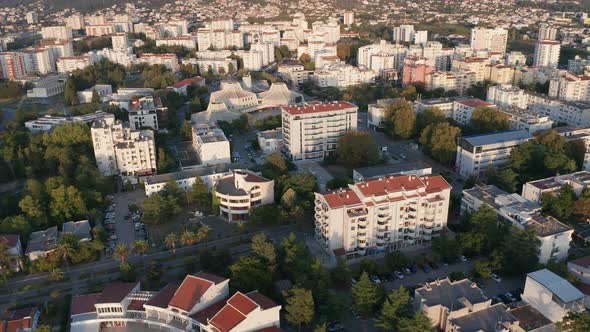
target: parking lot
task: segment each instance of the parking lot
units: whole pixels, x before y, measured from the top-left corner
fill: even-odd
[[[107,244],[107,253],[111,253],[115,246],[120,243],[130,245],[138,238],[143,237],[147,238],[145,232],[145,227],[136,227],[135,223],[141,223],[140,216],[129,213],[129,204],[134,204],[140,206],[145,194],[140,190],[136,191],[118,194],[112,197],[112,205],[107,209],[103,223],[109,234],[109,241]],[[141,232],[143,228],[143,236]]]

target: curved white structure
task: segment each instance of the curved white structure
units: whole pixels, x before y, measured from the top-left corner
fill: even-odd
[[[225,81],[221,83],[221,90],[211,93],[210,99],[210,103],[217,102],[223,102],[229,111],[239,111],[257,106],[258,104],[258,100],[256,94],[242,89],[241,85],[236,81]]]
[[[274,202],[274,180],[267,179],[247,170],[234,170],[232,174],[221,179],[215,184],[215,194],[219,201],[220,209],[220,215],[230,221],[247,221],[250,208],[266,204],[270,204]]]

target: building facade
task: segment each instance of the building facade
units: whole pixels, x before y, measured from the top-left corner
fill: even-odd
[[[247,221],[250,209],[260,206],[274,203],[274,180],[270,180],[248,170],[232,170],[230,175],[225,176],[215,182],[214,191],[214,196],[219,205],[219,215],[231,222],[242,222]]]

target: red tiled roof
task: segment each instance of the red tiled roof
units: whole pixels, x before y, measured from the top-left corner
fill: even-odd
[[[101,296],[96,303],[119,303],[136,287],[137,283],[132,283],[116,282],[108,285],[104,288]]]
[[[275,302],[266,296],[261,293],[257,291],[253,291],[245,295],[255,302],[260,306],[262,310],[266,310],[278,306]]]
[[[317,113],[324,112],[344,110],[353,108],[356,109],[358,107],[348,102],[335,102],[333,103],[317,104],[313,104],[302,106],[292,106],[282,107],[285,111],[292,115]]]
[[[240,292],[237,292],[226,302],[244,315],[247,315],[259,306],[251,299]]]
[[[414,190],[426,186],[419,177],[414,175],[408,175],[406,176],[399,176],[377,179],[358,184],[356,185],[364,196],[380,196],[385,195],[389,192],[396,192],[404,190]]]
[[[570,262],[572,263],[581,266],[585,268],[590,268],[590,256],[585,256],[572,261]]]
[[[248,182],[270,182],[271,180],[265,178],[248,172],[236,172],[236,173],[241,175],[245,175],[244,179]]]
[[[473,107],[473,108],[481,106],[493,106],[493,104],[479,99],[470,99],[466,100],[457,101],[458,104],[459,103],[469,107]]]
[[[180,81],[172,85],[173,88],[178,89],[190,84],[196,84],[204,80],[205,80],[205,78],[198,76],[191,78],[187,78]]]
[[[99,299],[102,295],[102,293],[95,293],[91,294],[76,295],[72,298],[71,307],[71,315],[74,315],[88,313],[96,311],[95,305]]]
[[[4,313],[0,321],[0,332],[18,332],[23,330],[32,328],[32,318],[36,315],[38,308],[24,308]]]
[[[229,305],[226,305],[208,322],[213,326],[220,332],[228,332],[235,327],[247,317],[241,313],[233,307]]]
[[[146,305],[162,308],[167,308],[170,301],[179,287],[179,285],[173,284],[167,284],[161,291],[147,302],[146,301]]]
[[[8,249],[12,248],[16,246],[19,240],[19,235],[9,234],[5,234],[7,235],[0,235],[0,244],[5,244],[8,248]]]
[[[443,177],[439,175],[434,175],[432,176],[425,176],[422,178],[426,185],[426,192],[429,193],[441,191],[447,189],[451,189],[452,187]]]
[[[184,280],[180,286],[176,291],[169,303],[169,305],[180,309],[186,311],[190,311],[202,296],[214,283],[211,281],[191,275],[188,275]]]
[[[214,303],[199,311],[191,315],[190,316],[190,317],[203,324],[207,324],[209,319],[210,319],[218,313],[226,304],[227,298],[224,298],[224,299]]]
[[[340,208],[338,207],[353,205],[362,203],[357,195],[350,189],[339,191],[323,194],[323,196],[330,208]]]
[[[147,302],[143,300],[132,300],[128,306],[128,310],[140,311],[144,311],[144,307],[142,306]]]

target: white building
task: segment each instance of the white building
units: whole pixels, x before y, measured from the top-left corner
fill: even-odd
[[[410,43],[413,42],[415,33],[414,26],[412,25],[401,25],[398,27],[394,27],[393,30],[393,41],[398,42],[406,42]]]
[[[260,148],[264,154],[270,154],[282,151],[283,142],[282,131],[279,127],[278,129],[268,130],[257,133],[257,137]]]
[[[505,64],[507,65],[514,66],[522,66],[526,65],[526,56],[521,52],[517,51],[513,51],[506,54]]]
[[[539,40],[556,40],[557,38],[558,29],[552,26],[545,23],[542,23],[539,28],[538,39]]]
[[[39,48],[29,48],[24,50],[23,53],[25,64],[25,66],[27,73],[31,73],[39,75],[45,75],[52,72],[55,72],[55,65],[53,57],[53,53],[47,49],[38,47]]]
[[[97,24],[95,25],[86,25],[85,29],[87,37],[88,36],[104,36],[111,35],[118,32],[122,32],[121,31],[117,31],[117,28],[115,24]]]
[[[511,107],[501,107],[497,109],[502,113],[508,118],[510,125],[510,130],[525,130],[532,134],[537,132],[551,129],[554,123],[548,116],[541,115],[525,110],[519,108]]]
[[[489,166],[497,167],[506,163],[512,149],[527,141],[533,139],[533,135],[524,130],[508,131],[466,136],[461,138],[457,147],[457,152],[455,168],[462,177],[468,177],[472,175],[478,176],[485,173]]]
[[[152,95],[148,96],[132,98],[128,111],[129,123],[132,130],[138,130],[146,128],[150,128],[156,131],[159,130],[158,119],[158,115],[162,113],[166,114],[168,112],[168,108],[163,106],[159,97]]]
[[[376,72],[380,76],[386,76],[392,73],[400,71],[408,49],[402,45],[388,43],[384,40],[382,40],[377,44],[372,44],[360,47],[359,46],[357,58],[358,66],[370,69]]]
[[[29,82],[33,84],[33,88],[27,91],[27,97],[32,98],[46,98],[54,96],[60,94],[64,92],[65,84],[67,77],[56,75],[49,75]]]
[[[95,91],[99,97],[101,102],[105,100],[112,95],[113,91],[112,90],[112,86],[107,84],[99,84],[82,91],[77,91],[77,96],[80,103],[92,103],[92,98]]]
[[[315,237],[328,253],[349,258],[359,255],[381,253],[421,245],[427,245],[433,238],[438,236],[447,223],[451,186],[440,176],[430,176],[403,175],[376,179],[350,185],[346,188],[332,192],[315,194]]]
[[[494,104],[475,98],[471,99],[463,99],[455,101],[453,107],[453,112],[452,119],[458,123],[462,125],[466,125],[470,123],[472,116],[476,109],[485,108],[495,108]]]
[[[44,40],[40,41],[40,47],[47,49],[51,52],[52,56],[51,60],[54,67],[58,58],[63,57],[67,57],[74,56],[72,41]]]
[[[545,95],[539,94],[527,93],[528,110],[537,114],[549,116],[550,119],[558,123],[563,123],[573,127],[586,127],[590,126],[590,104],[586,102],[569,102],[548,97]]]
[[[114,34],[111,36],[112,44],[112,49],[116,51],[126,52],[129,46],[127,34],[125,33],[116,33],[118,34]]]
[[[232,170],[232,174],[221,178],[215,183],[214,190],[214,194],[219,202],[219,212],[221,216],[231,222],[242,222],[247,221],[250,209],[260,206],[274,203],[274,180],[267,179],[248,170]]]
[[[88,66],[92,65],[94,63],[94,59],[89,56],[71,56],[69,57],[62,57],[58,58],[56,63],[57,67],[57,71],[60,73],[70,73],[78,69],[83,69]]]
[[[432,173],[432,166],[420,161],[404,161],[399,163],[365,167],[354,169],[352,178],[355,183],[364,182],[375,179],[383,178],[400,175],[416,175],[421,177],[433,174]]]
[[[180,20],[175,20],[165,22],[167,23],[159,25],[159,31],[160,37],[165,38],[169,38],[176,37],[189,34],[188,27],[188,22],[185,18]]]
[[[238,30],[228,29],[201,28],[197,30],[197,38],[198,50],[203,51],[211,48],[218,49],[225,49],[234,47],[239,49],[244,48],[244,38],[242,32]]]
[[[531,305],[546,317],[553,322],[560,322],[569,312],[581,312],[585,310],[583,302],[584,300],[584,294],[564,279],[547,269],[543,269],[527,274],[524,291],[522,295],[522,299]]]
[[[517,194],[510,194],[492,185],[486,186],[478,186],[463,191],[463,196],[461,202],[461,212],[472,213],[484,205],[488,206],[495,210],[500,221],[509,223],[521,229],[532,230],[540,241],[539,256],[538,255],[539,263],[544,264],[552,260],[559,261],[567,260],[573,229],[550,216],[545,216],[541,214],[541,204],[528,200]]]
[[[560,42],[552,40],[538,40],[535,46],[533,65],[537,67],[548,67],[557,68],[559,62],[560,50],[561,46]]]
[[[127,327],[144,331],[155,330],[165,330],[173,332],[194,331],[212,332],[219,331],[235,332],[280,331],[280,306],[257,291],[246,293],[237,292],[230,296],[228,279],[207,273],[201,272],[194,275],[187,275],[180,285],[168,284],[159,291],[142,291],[139,282],[134,283],[115,282],[106,286],[100,293],[77,295],[72,298],[70,325],[72,332],[98,332],[106,328],[123,328]]]
[[[347,102],[334,102],[332,103],[307,104],[304,106],[291,106],[282,108],[282,128],[285,152],[291,160],[321,159],[333,153],[336,149],[340,138],[346,134],[346,132],[356,130],[357,126],[357,115],[358,107]]]
[[[354,11],[350,10],[348,10],[343,13],[343,24],[349,26],[351,26],[354,22]]]
[[[582,191],[590,186],[590,172],[586,171],[581,171],[568,174],[559,175],[552,177],[538,180],[530,181],[523,185],[522,192],[522,196],[527,199],[539,203],[541,202],[541,197],[543,193],[547,193],[556,194],[561,190],[563,186],[567,185],[571,186],[575,193],[579,196],[582,192]]]
[[[424,30],[417,30],[419,31],[415,31],[413,38],[413,43],[419,45],[426,44],[428,40],[428,31]]]
[[[313,79],[315,83],[318,87],[331,87],[344,88],[355,85],[374,82],[376,74],[372,70],[359,68],[348,64],[335,64],[322,67],[321,69],[314,72]]]
[[[39,231],[33,232],[30,234],[29,239],[27,243],[27,248],[25,254],[29,259],[30,261],[34,261],[38,259],[46,257],[50,253],[55,251],[58,245],[58,226],[54,226],[47,229]]]
[[[85,23],[84,18],[83,16],[79,14],[75,14],[75,15],[67,17],[64,20],[64,24],[74,30],[81,30],[85,28]]]
[[[37,119],[25,122],[25,127],[33,133],[44,133],[52,131],[56,127],[63,124],[68,123],[93,123],[94,121],[112,116],[112,114],[101,111],[96,111],[98,112],[81,115],[70,117],[58,117],[49,115],[45,115]]]
[[[34,11],[30,11],[29,13],[28,11],[25,17],[27,24],[36,24],[39,22],[37,13]]]
[[[569,272],[573,274],[574,277],[582,283],[586,284],[590,284],[590,256],[585,256],[568,262],[567,265]]]
[[[508,31],[502,28],[487,29],[487,28],[476,27],[471,29],[470,43],[470,47],[474,50],[486,50],[490,52],[495,52],[503,54],[506,52],[507,40],[508,35]]]
[[[155,173],[157,169],[156,163],[155,136],[152,130],[132,131],[127,124],[115,120],[114,115],[110,114],[110,116],[95,121],[91,128],[91,132],[95,157],[99,171],[105,176],[120,174],[124,176],[134,176],[149,175]]]
[[[156,46],[179,46],[187,48],[185,49],[193,50],[197,48],[196,40],[191,36],[189,35],[182,35],[184,36],[180,36],[165,38],[157,39],[156,42]]]
[[[243,89],[238,81],[223,81],[221,84],[221,89],[218,91],[212,92],[210,96],[210,102],[223,102],[229,111],[240,111],[258,106],[258,99],[255,93]]]
[[[138,58],[138,62],[142,63],[146,63],[150,65],[160,64],[165,66],[169,70],[176,72],[179,68],[179,64],[178,59],[176,55],[171,53],[159,54],[148,53],[144,53]]]
[[[219,165],[204,166],[183,170],[178,172],[154,175],[146,177],[144,181],[144,187],[146,195],[147,196],[157,193],[164,189],[170,180],[174,180],[183,191],[190,191],[197,178],[200,178],[207,187],[211,190],[216,182],[220,179],[231,174],[231,169],[238,169],[240,164],[217,164]]]
[[[495,85],[488,88],[487,95],[487,101],[492,103],[498,106],[505,107],[517,107],[522,109],[526,109],[528,105],[528,101],[527,94],[521,89],[515,86],[503,84],[499,85]]]
[[[419,99],[414,102],[414,109],[416,113],[420,113],[426,110],[426,109],[435,108],[443,112],[446,118],[452,118],[454,110],[458,102],[462,100],[467,100],[472,98],[464,96],[458,96],[454,97],[439,98],[425,99]]]
[[[460,93],[463,92],[473,85],[478,82],[478,77],[476,72],[461,69],[453,72],[447,71],[436,71],[428,75],[426,79],[426,89],[432,90],[441,88],[447,91],[456,91]]]
[[[229,142],[222,130],[218,128],[215,124],[199,124],[192,127],[192,134],[193,146],[198,155],[200,161],[202,165],[206,165],[227,164],[231,163],[231,155]]]
[[[578,75],[568,72],[564,76],[550,80],[549,97],[558,98],[559,100],[570,101],[577,101],[590,102],[590,76]]]
[[[49,26],[45,27],[42,27],[41,32],[42,38],[44,39],[67,40],[71,40],[73,37],[72,28],[68,26]]]
[[[282,64],[278,66],[277,73],[284,79],[288,81],[295,87],[297,87],[302,84],[308,80],[312,72],[305,70],[303,65],[299,64],[294,64],[288,63],[290,64]]]

